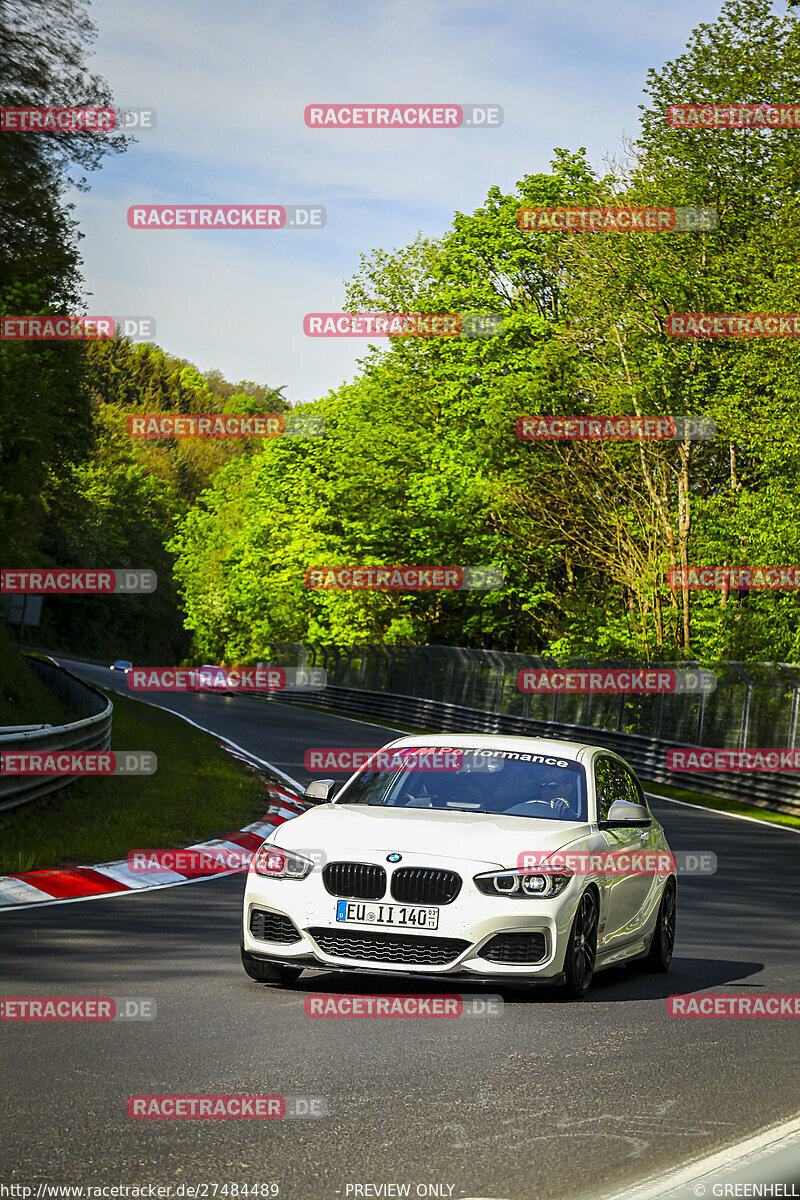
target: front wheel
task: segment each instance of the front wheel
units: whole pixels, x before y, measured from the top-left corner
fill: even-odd
[[[662,973],[668,970],[673,955],[676,924],[676,886],[674,878],[669,878],[663,892],[657,920],[649,952],[644,960],[645,970]]]
[[[293,983],[302,974],[302,968],[289,967],[256,959],[245,951],[242,946],[241,951],[242,963],[245,971],[250,978],[258,982],[285,985]]]
[[[597,946],[598,918],[598,905],[595,893],[588,889],[582,896],[574,919],[567,946],[564,968],[566,994],[573,998],[580,998],[588,992],[593,978]]]

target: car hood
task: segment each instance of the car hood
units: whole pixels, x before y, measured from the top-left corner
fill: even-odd
[[[515,866],[522,852],[552,852],[588,838],[593,831],[588,823],[473,813],[463,813],[324,804],[282,824],[269,839],[285,849],[301,851],[322,850],[327,858],[394,853],[424,857],[487,862],[501,866]]]

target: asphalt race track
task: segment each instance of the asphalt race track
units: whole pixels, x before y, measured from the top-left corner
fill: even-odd
[[[0,956],[4,995],[153,996],[159,1013],[151,1022],[3,1022],[0,1042],[3,1076],[2,1159],[8,1181],[86,1184],[279,1183],[281,1197],[326,1198],[403,1194],[365,1185],[440,1184],[439,1196],[562,1199],[606,1194],[735,1143],[800,1112],[799,1023],[790,1019],[670,1019],[665,997],[695,991],[782,993],[797,992],[800,835],[656,800],[653,805],[675,851],[713,851],[719,860],[716,876],[680,879],[677,952],[669,976],[653,977],[620,968],[599,976],[585,1002],[567,1002],[548,988],[529,993],[505,990],[503,1016],[489,1019],[311,1019],[304,1014],[304,996],[324,992],[441,992],[446,986],[313,972],[286,991],[251,983],[240,966],[238,940],[243,877],[232,876],[165,890],[0,913]],[[239,697],[172,696],[161,701],[304,782],[303,751],[311,745],[380,745],[393,735],[387,729],[296,707]],[[328,1117],[291,1120],[131,1120],[125,1105],[130,1094],[262,1093],[325,1098]],[[116,677],[104,669],[72,666],[90,680],[110,684]]]

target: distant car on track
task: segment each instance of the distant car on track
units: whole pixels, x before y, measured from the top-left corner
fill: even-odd
[[[127,660],[118,659],[111,664],[109,669],[123,672],[127,674],[132,668],[132,663]]]
[[[198,670],[198,690],[210,691],[220,694],[233,694],[228,685],[228,674],[224,667],[210,664],[204,664]]]
[[[572,997],[584,996],[598,970],[638,959],[650,970],[667,971],[673,953],[676,912],[676,869],[662,828],[650,811],[642,787],[626,762],[612,751],[573,742],[516,737],[445,735],[408,736],[388,744],[395,757],[386,768],[371,762],[350,777],[334,800],[334,780],[314,781],[304,795],[315,807],[275,829],[254,855],[245,886],[241,952],[246,973],[260,982],[290,984],[307,968],[437,977],[448,980],[562,983]],[[431,770],[424,753],[453,751],[458,768]]]

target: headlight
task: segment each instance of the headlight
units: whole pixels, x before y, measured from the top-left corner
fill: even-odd
[[[504,896],[516,899],[535,898],[539,897],[552,898],[562,893],[572,878],[572,872],[564,871],[554,874],[534,874],[511,870],[487,873],[474,877],[475,884],[483,894],[497,897]]]
[[[302,856],[279,848],[272,844],[264,843],[258,850],[253,859],[253,870],[260,875],[276,879],[301,879],[306,877],[314,867],[314,862]]]

